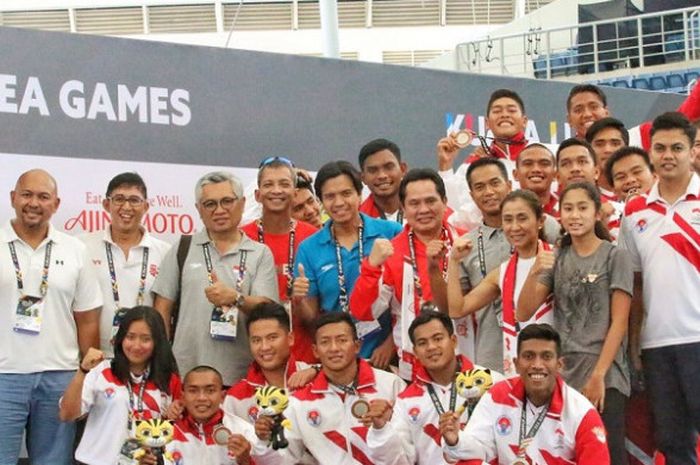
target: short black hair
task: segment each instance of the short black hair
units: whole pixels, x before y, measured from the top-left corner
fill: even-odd
[[[514,91],[510,89],[498,89],[492,93],[487,104],[486,114],[488,118],[491,107],[495,101],[501,98],[509,98],[515,101],[519,106],[522,113],[525,114],[525,108],[524,103],[521,97]]]
[[[466,174],[466,180],[471,190],[471,176],[474,171],[482,167],[489,166],[496,166],[499,170],[503,178],[506,182],[509,181],[508,173],[506,168],[504,164],[498,159],[494,157],[485,157],[477,160],[471,163],[468,168]]]
[[[606,129],[614,129],[620,132],[623,141],[625,145],[629,145],[629,132],[622,121],[612,117],[605,117],[593,123],[586,132],[585,138],[587,142],[592,143],[598,133]]]
[[[613,168],[615,163],[627,157],[635,155],[641,157],[646,165],[653,174],[654,170],[647,152],[642,148],[634,146],[621,147],[621,148],[614,152],[606,162],[604,169],[606,178],[609,184],[613,186]]]
[[[351,329],[353,340],[357,341],[358,337],[355,324],[351,316],[347,313],[343,311],[332,311],[323,313],[314,321],[313,328],[314,343],[316,340],[316,335],[319,329],[325,325],[337,323],[346,323]]]
[[[420,314],[413,320],[409,327],[408,332],[409,337],[412,343],[415,344],[414,335],[417,327],[421,326],[430,322],[431,321],[436,320],[440,321],[447,331],[449,336],[454,335],[454,329],[452,320],[447,314],[433,310],[422,310]]]
[[[223,388],[223,378],[221,374],[217,369],[212,366],[208,365],[198,365],[188,371],[182,380],[183,386],[186,384],[186,381],[190,374],[197,373],[202,373],[209,372],[214,373],[220,382]]]
[[[312,184],[307,180],[300,176],[297,176],[296,183],[296,188],[299,189],[305,189],[309,190],[314,196],[314,190]]]
[[[582,140],[572,137],[561,142],[557,150],[556,155],[556,159],[557,167],[559,166],[560,156],[561,153],[564,149],[575,146],[581,146],[587,149],[588,153],[592,160],[594,165],[597,165],[597,156],[592,146],[586,141]]]
[[[534,323],[528,325],[519,332],[517,340],[517,353],[519,357],[522,343],[528,340],[537,339],[555,342],[557,358],[561,355],[562,348],[561,347],[561,339],[559,334],[551,325],[544,323],[542,324]]]
[[[389,150],[395,157],[400,164],[401,160],[401,153],[397,144],[387,139],[379,138],[371,141],[364,145],[360,150],[358,158],[358,162],[361,170],[364,170],[364,164],[367,158],[382,150]]]
[[[570,91],[567,98],[566,104],[567,112],[570,111],[571,106],[571,102],[573,97],[581,93],[592,93],[597,95],[602,104],[604,108],[607,108],[607,99],[606,95],[601,88],[595,85],[591,84],[581,84],[573,87]]]
[[[115,177],[111,179],[107,186],[106,197],[110,197],[114,190],[120,187],[137,187],[146,199],[148,198],[147,193],[147,189],[144,181],[138,173],[134,172],[125,172],[115,176]]]
[[[324,164],[317,173],[314,183],[314,187],[317,197],[322,200],[323,193],[322,188],[326,181],[333,178],[344,175],[349,177],[357,193],[361,196],[362,188],[362,183],[360,174],[356,168],[349,162],[342,160],[338,160]]]
[[[670,130],[679,129],[688,137],[691,149],[693,147],[697,130],[683,114],[678,112],[666,112],[655,118],[652,125],[650,134],[652,138],[657,131],[662,130]]]
[[[290,173],[290,178],[292,181],[292,185],[296,187],[297,179],[297,175],[296,170],[292,164],[286,158],[282,157],[272,157],[269,162],[264,163],[259,167],[257,175],[257,184],[259,188],[260,182],[262,178],[264,171],[268,169],[283,168],[288,169]]]
[[[288,333],[291,328],[289,316],[283,305],[275,302],[262,302],[253,307],[247,317],[246,324],[246,330],[249,332],[251,324],[257,321],[270,319],[277,320],[280,326],[284,328]]]
[[[446,189],[442,178],[434,169],[428,168],[412,168],[403,178],[399,187],[399,199],[401,204],[403,205],[405,200],[407,187],[408,183],[424,180],[428,180],[433,182],[437,192],[443,201],[446,201]]]
[[[516,159],[516,168],[520,163],[520,156],[525,152],[537,148],[542,149],[547,152],[551,156],[553,161],[555,161],[555,157],[551,150],[545,145],[541,143],[537,142],[532,142],[534,143],[529,143],[526,147],[521,150]]]

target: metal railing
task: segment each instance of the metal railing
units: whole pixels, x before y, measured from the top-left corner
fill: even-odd
[[[681,62],[700,58],[700,6],[657,13],[648,14],[548,29],[535,29],[522,33],[492,37],[460,44],[456,46],[457,66],[459,70],[483,73],[549,79],[555,77],[582,74],[594,74],[624,68],[643,68],[666,63]]]

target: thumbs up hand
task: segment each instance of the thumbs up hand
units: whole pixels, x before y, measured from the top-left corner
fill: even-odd
[[[555,263],[555,256],[554,251],[550,250],[545,250],[540,244],[538,247],[538,252],[534,263],[531,270],[531,274],[538,274],[542,272],[547,271],[553,268]]]
[[[306,277],[303,264],[300,263],[298,266],[298,276],[294,279],[292,291],[292,296],[296,301],[300,300],[308,295],[309,287],[309,279]]]
[[[216,272],[212,270],[211,274],[212,284],[204,289],[206,297],[211,303],[217,307],[229,306],[235,303],[237,296],[235,289],[229,287],[224,283],[218,279]]]

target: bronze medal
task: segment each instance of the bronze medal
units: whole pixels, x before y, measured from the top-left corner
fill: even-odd
[[[351,407],[351,413],[354,417],[358,419],[362,418],[366,414],[367,414],[370,408],[369,403],[363,399],[359,399],[354,402]]]
[[[455,142],[460,148],[464,148],[471,144],[472,139],[473,141],[473,136],[471,132],[464,130],[457,132],[455,138]]]
[[[228,440],[232,433],[228,428],[221,424],[214,427],[212,435],[215,443],[221,446],[225,446],[228,444]]]

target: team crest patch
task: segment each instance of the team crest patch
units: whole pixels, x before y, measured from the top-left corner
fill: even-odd
[[[321,423],[321,416],[318,410],[312,410],[308,412],[307,417],[307,422],[312,426],[319,426]]]
[[[183,454],[178,450],[174,450],[172,453],[172,459],[174,463],[174,465],[184,465],[183,456]]]
[[[604,444],[606,443],[606,436],[604,428],[602,427],[597,426],[597,427],[592,428],[592,432],[598,441]]]
[[[648,227],[648,223],[646,219],[642,218],[643,219],[638,220],[635,226],[636,232],[640,233],[644,232],[647,228]]]
[[[412,423],[416,423],[417,422],[421,412],[419,407],[417,406],[412,406],[408,411],[409,418]]]
[[[104,395],[106,399],[110,399],[114,396],[115,392],[115,390],[111,387],[105,388]]]
[[[503,436],[507,436],[512,430],[512,423],[508,416],[502,415],[497,419],[496,424],[496,429],[499,434]]]
[[[149,268],[149,272],[151,276],[156,277],[158,276],[159,270],[158,266],[155,264],[151,264]]]
[[[259,411],[257,406],[253,404],[248,410],[247,415],[248,413],[248,418],[253,422],[257,421]]]

